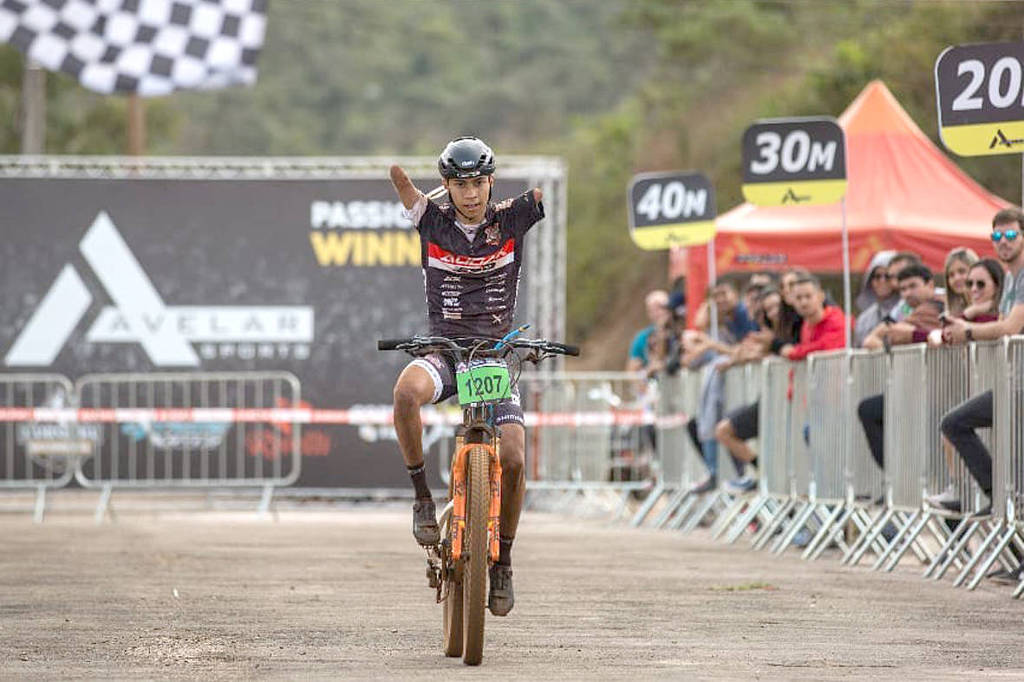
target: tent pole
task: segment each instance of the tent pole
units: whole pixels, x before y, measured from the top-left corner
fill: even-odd
[[[715,240],[714,235],[707,244],[708,274],[709,287],[713,289],[717,281],[715,246]],[[718,319],[717,308],[713,296],[707,298],[709,317],[709,330],[711,338],[717,341],[719,337],[718,332]]]
[[[845,331],[845,347],[849,350],[852,346],[850,320],[852,319],[851,300],[850,261],[846,205],[844,196],[841,200],[842,228],[842,255],[844,278],[843,284],[844,288],[844,305],[846,320],[844,325]]]

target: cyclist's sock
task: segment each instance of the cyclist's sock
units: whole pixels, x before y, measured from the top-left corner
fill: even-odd
[[[511,550],[514,538],[501,535],[499,537],[499,557],[497,563],[502,565],[509,566],[511,565]]]
[[[412,480],[415,491],[416,498],[421,500],[426,499],[432,499],[431,493],[425,479],[425,466],[422,462],[420,465],[409,467],[407,469]]]

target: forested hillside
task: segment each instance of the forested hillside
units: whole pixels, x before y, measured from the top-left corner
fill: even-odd
[[[640,322],[639,298],[644,287],[664,283],[666,255],[637,252],[626,234],[624,196],[627,179],[637,171],[679,168],[702,170],[715,182],[720,213],[740,201],[739,140],[743,129],[756,117],[839,113],[869,80],[881,77],[926,133],[937,140],[933,76],[934,59],[946,45],[1020,38],[1024,29],[1022,5],[1012,2],[749,0],[519,0],[513,3],[466,0],[272,0],[258,85],[217,92],[184,94],[147,101],[148,151],[153,154],[314,155],[433,154],[449,136],[470,131],[488,138],[500,153],[542,153],[562,155],[570,162],[569,336],[577,340],[593,336],[610,318],[627,325]],[[63,76],[49,76],[47,150],[52,153],[120,153],[124,148],[124,100],[91,95]],[[22,63],[19,53],[3,45],[0,49],[0,152],[18,152],[17,112]],[[989,189],[1015,202],[1021,194],[1020,160],[1014,156],[955,160]]]

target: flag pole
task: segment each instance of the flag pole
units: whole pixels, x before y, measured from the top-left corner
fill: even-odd
[[[42,154],[45,150],[46,110],[46,97],[45,93],[46,79],[46,73],[39,63],[26,57],[22,86],[21,145],[21,154]]]
[[[139,95],[133,94],[128,97],[127,118],[127,153],[131,156],[143,156],[145,151],[145,108]]]

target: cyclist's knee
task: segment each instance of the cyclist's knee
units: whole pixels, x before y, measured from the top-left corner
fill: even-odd
[[[524,453],[522,448],[512,447],[506,447],[503,441],[500,452],[500,456],[502,471],[513,477],[517,477],[521,476],[524,470]]]
[[[509,428],[503,427],[500,451],[500,457],[502,469],[512,475],[518,475],[523,471],[525,458],[524,435],[521,427],[517,428]]]
[[[422,397],[422,391],[418,390],[416,386],[408,382],[399,381],[395,386],[393,393],[394,406],[396,411],[403,411],[418,410],[425,402]]]
[[[722,419],[716,424],[715,431],[716,438],[719,440],[727,440],[733,437],[734,434],[731,421],[728,419]]]

